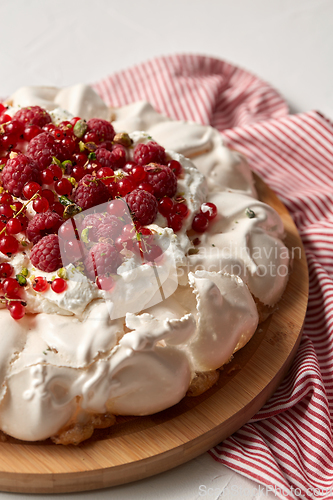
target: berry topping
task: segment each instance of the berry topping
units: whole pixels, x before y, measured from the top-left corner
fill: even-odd
[[[59,245],[58,235],[54,234],[50,234],[45,236],[37,242],[32,249],[31,254],[31,261],[34,266],[40,270],[46,272],[53,272],[62,267],[62,263]],[[34,287],[38,291],[42,290],[38,290]]]
[[[142,165],[146,165],[153,162],[160,164],[164,164],[166,159],[165,156],[165,149],[154,141],[149,141],[148,143],[144,144],[141,143],[136,145],[134,149],[134,160],[137,164]]]
[[[140,189],[134,189],[132,192],[126,195],[125,199],[130,209],[134,216],[134,219],[142,225],[147,225],[152,223],[155,219],[157,214],[158,209],[158,205],[156,197],[147,191]]]
[[[92,118],[87,121],[87,133],[85,136],[86,139],[87,134],[92,134],[93,132],[94,137],[91,135],[87,138],[92,142],[100,143],[104,141],[112,141],[115,135],[114,129],[111,123],[106,120],[97,118]],[[95,139],[91,141],[92,136]]]
[[[116,273],[117,269],[122,263],[122,258],[114,246],[108,243],[104,242],[100,242],[93,246],[89,252],[85,260],[85,264],[86,272],[89,278],[93,280],[99,276],[103,276],[111,274]]]
[[[64,221],[57,213],[49,211],[44,212],[46,213],[39,213],[34,216],[29,222],[27,228],[27,236],[30,241],[35,244],[45,236],[51,234],[56,233]]]
[[[165,196],[172,197],[176,194],[177,188],[177,179],[175,174],[169,167],[157,164],[158,163],[152,163],[145,167],[145,170],[147,175],[146,180],[153,188],[155,197],[157,198],[161,198]]]
[[[15,113],[14,118],[24,125],[33,125],[41,127],[52,121],[50,116],[48,112],[44,109],[38,106],[30,106],[21,109]]]
[[[102,181],[91,175],[87,174],[80,180],[76,189],[74,193],[74,202],[85,210],[99,204],[106,202],[110,197],[108,189],[106,185]]]
[[[27,156],[35,160],[40,170],[43,170],[49,166],[52,162],[53,157],[57,158],[60,161],[64,161],[66,158],[66,153],[65,149],[61,143],[56,141],[54,137],[48,132],[43,132],[32,139],[29,143],[27,149]]]
[[[2,172],[2,179],[3,187],[15,196],[19,197],[21,196],[24,185],[32,181],[37,183],[40,179],[40,174],[37,165],[34,160],[22,154],[18,154],[12,158],[9,158]]]

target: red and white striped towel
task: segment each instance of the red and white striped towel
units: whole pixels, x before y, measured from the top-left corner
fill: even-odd
[[[253,170],[260,174],[284,202],[297,225],[307,253],[310,277],[309,303],[302,341],[291,369],[278,390],[252,420],[210,452],[216,460],[258,482],[275,488],[276,497],[292,499],[333,498],[333,443],[331,427],[333,410],[333,125],[316,111],[289,116],[287,104],[270,86],[247,72],[218,59],[195,55],[176,55],[152,60],[108,77],[93,85],[107,104],[118,107],[142,99],[150,101],[157,110],[173,118],[191,120],[216,127],[230,146],[245,153]]]

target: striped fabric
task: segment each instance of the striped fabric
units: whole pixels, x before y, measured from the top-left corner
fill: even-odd
[[[297,225],[307,253],[310,277],[310,296],[303,337],[292,368],[275,394],[250,422],[209,452],[215,459],[246,476],[267,486],[280,498],[296,499],[333,498],[333,444],[331,426],[333,409],[333,125],[317,111],[288,116],[287,105],[274,89],[254,76],[221,60],[198,55],[176,55],[152,60],[106,78],[93,86],[108,104],[117,107],[142,99],[149,100],[157,110],[173,118],[191,120],[216,127],[230,146],[245,153],[253,170],[260,174],[284,202]]]

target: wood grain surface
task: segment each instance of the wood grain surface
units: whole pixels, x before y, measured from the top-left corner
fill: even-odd
[[[308,273],[305,253],[296,228],[285,207],[274,194],[260,179],[256,178],[257,186],[260,199],[274,207],[280,213],[285,225],[287,246],[291,249],[300,248],[294,255],[293,270],[285,293],[273,315],[260,325],[256,333],[249,343],[235,355],[233,360],[222,370],[218,383],[207,392],[196,398],[186,397],[177,405],[165,411],[146,417],[119,417],[116,425],[108,429],[95,432],[92,438],[78,446],[57,446],[49,441],[29,443],[9,438],[0,444],[0,491],[35,493],[54,493],[90,490],[135,481],[168,470],[194,458],[217,444],[237,430],[259,410],[279,385],[291,364],[300,341],[308,301]]]

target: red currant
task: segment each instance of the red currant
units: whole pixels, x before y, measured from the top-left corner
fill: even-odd
[[[73,153],[72,161],[73,165],[79,166],[82,167],[87,163],[88,159],[86,155],[82,153],[75,153],[74,155]]]
[[[138,165],[133,161],[127,161],[123,167],[122,167],[124,172],[129,173],[131,173],[133,168],[134,167]]]
[[[128,177],[123,177],[125,178],[120,179],[117,184],[117,188],[119,196],[124,196],[130,192],[136,187],[133,181]]]
[[[51,286],[52,290],[56,293],[60,293],[64,292],[67,288],[67,281],[62,278],[57,278],[52,281]]]
[[[200,214],[201,212],[209,221],[215,218],[217,214],[217,208],[215,204],[209,202],[207,203],[203,203],[201,206]]]
[[[62,217],[64,212],[64,208],[65,208],[60,202],[56,202],[52,204],[51,209],[52,211],[57,213]]]
[[[10,115],[6,114],[2,114],[0,118],[0,124],[3,124],[8,122],[12,119]]]
[[[96,172],[102,168],[102,164],[96,160],[89,160],[89,162],[85,165],[85,169],[87,174],[92,174],[95,172]]]
[[[68,262],[74,262],[82,258],[81,249],[79,242],[76,240],[70,240],[65,242],[65,250],[66,258]]]
[[[24,140],[29,141],[31,140],[38,135],[43,132],[42,128],[36,125],[30,124],[32,125],[28,125],[24,130],[23,135]]]
[[[169,197],[165,197],[160,200],[158,209],[161,214],[166,217],[173,212],[173,209],[174,205],[173,200]]]
[[[10,235],[4,235],[3,233],[0,237],[0,251],[4,254],[8,255],[9,256],[12,254],[16,253],[18,251],[19,243],[17,239],[14,236]]]
[[[5,279],[2,285],[3,285],[3,290],[4,294],[10,298],[13,297],[17,296],[20,290],[20,286],[17,280],[9,277],[10,278]]]
[[[96,133],[94,132],[88,132],[84,135],[83,140],[86,144],[87,143],[91,142],[97,144],[99,143],[99,139]]]
[[[54,175],[51,169],[49,168],[47,168],[41,172],[41,177],[43,184],[49,185],[53,183],[54,181]]]
[[[171,214],[168,218],[168,226],[172,228],[174,232],[177,232],[181,229],[182,225],[182,217],[178,214]]]
[[[174,212],[178,214],[183,218],[187,216],[188,212],[188,208],[186,204],[184,203],[176,203],[174,206]]]
[[[61,179],[63,174],[63,172],[59,165],[55,164],[51,164],[48,168],[51,172],[53,176],[53,180],[56,181]]]
[[[146,172],[143,166],[137,165],[136,165],[132,168],[131,173],[131,177],[136,184],[137,184],[143,181],[146,177]]]
[[[110,276],[106,276],[102,275],[103,276],[98,276],[96,279],[96,283],[99,289],[110,291],[114,288],[115,284],[115,283],[114,279]]]
[[[16,217],[17,221],[18,219],[20,223],[22,228],[21,231],[25,231],[26,227],[27,228],[29,220],[28,219],[22,212],[21,214]]]
[[[61,140],[65,137],[64,134],[64,133],[60,128],[56,127],[50,131],[50,132],[56,140]]]
[[[26,184],[25,184],[22,190],[22,193],[26,199],[31,199],[36,193],[40,193],[41,191],[41,186],[36,182],[35,182],[32,181]]]
[[[49,284],[45,277],[36,277],[34,281],[33,286],[34,290],[38,292],[44,292],[49,288]]]
[[[71,174],[72,176],[77,182],[81,180],[86,174],[85,168],[82,166],[74,166]]]
[[[13,198],[11,194],[7,193],[4,193],[0,195],[0,204],[12,204],[13,200]]]
[[[33,208],[37,213],[41,213],[46,212],[49,208],[49,202],[46,198],[42,197],[40,198],[38,198],[33,201]]]
[[[6,231],[8,235],[15,234],[17,234],[23,230],[22,225],[19,219],[17,218],[12,218],[10,219],[9,219],[6,225]]]
[[[178,177],[182,171],[182,167],[180,163],[181,162],[179,162],[175,160],[172,160],[168,162],[167,165],[172,171],[173,169],[174,174]]]
[[[11,202],[11,207],[16,214],[18,212],[22,210],[20,209],[23,209],[23,203],[19,202],[20,201],[16,201],[12,203]],[[22,211],[21,213],[23,213],[23,210]]]
[[[152,262],[158,260],[162,256],[163,252],[162,248],[160,246],[156,245],[151,245],[143,252],[145,260],[147,260],[150,262]]]
[[[207,218],[203,214],[199,213],[194,218],[192,224],[192,229],[197,232],[200,233],[201,233],[205,232],[208,227],[209,222]]]
[[[3,219],[8,219],[12,217],[13,215],[13,211],[9,204],[3,204],[1,205],[0,206],[0,217]]]
[[[97,171],[97,177],[101,179],[105,185],[110,185],[113,181],[114,183],[114,170],[109,167],[103,167]]]
[[[44,131],[51,133],[51,131],[55,129],[56,128],[54,124],[52,123],[48,123],[42,127]]]
[[[146,182],[144,182],[140,183],[137,187],[137,188],[142,189],[149,192],[153,194],[154,193],[154,189],[152,185]]]
[[[70,181],[66,178],[62,178],[62,179],[55,183],[55,187],[54,187],[57,194],[61,196],[63,195],[67,195],[68,197],[71,193],[73,188],[73,186]]]
[[[18,301],[14,300],[16,301],[7,301],[6,306],[11,315],[13,319],[18,320],[24,317],[25,313],[25,308],[22,303],[23,302]]]
[[[14,270],[14,269],[9,263],[5,262],[4,262],[0,264],[0,277],[3,278],[8,278],[13,274]]]
[[[44,199],[45,197],[49,203],[49,205],[52,205],[56,200],[56,196],[54,192],[48,189],[45,189],[41,191],[41,195]]]
[[[119,200],[114,200],[110,201],[107,207],[107,211],[110,215],[114,215],[118,217],[123,217],[127,215],[128,214],[128,210],[127,205],[123,200],[117,199]]]

